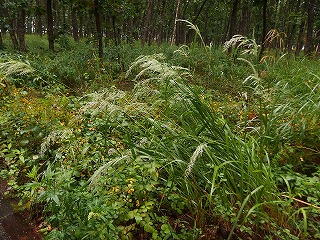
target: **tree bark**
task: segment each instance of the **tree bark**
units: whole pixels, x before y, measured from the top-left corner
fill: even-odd
[[[165,34],[164,31],[166,23],[165,25],[165,19],[167,7],[167,0],[162,0],[161,5],[162,5],[161,7],[162,9],[160,19],[160,26],[158,30],[157,37],[157,43],[160,44],[161,44],[165,37],[164,38]]]
[[[41,2],[40,0],[36,0],[36,8],[37,8],[36,12],[35,27],[35,31],[38,35],[42,36],[43,32],[42,14],[42,9],[41,11],[42,7]]]
[[[9,22],[8,20],[9,26],[9,34],[13,44],[13,48],[16,50],[19,50],[19,45],[16,35],[16,26],[15,22],[13,18],[9,17]]]
[[[26,52],[25,37],[26,28],[25,24],[26,20],[26,11],[24,7],[19,7],[18,11],[17,26],[17,35],[19,42],[19,50],[23,52]]]
[[[295,56],[299,56],[300,50],[302,49],[303,43],[303,39],[305,28],[305,21],[302,21],[299,27],[299,32],[296,46],[295,55]]]
[[[261,49],[259,55],[259,60],[261,60],[261,59],[266,47],[266,41],[265,41],[267,33],[267,4],[268,0],[263,0],[263,8],[262,13],[263,17],[262,22],[262,32],[261,45]]]
[[[54,51],[54,39],[53,22],[52,4],[52,0],[46,0],[47,19],[47,32],[49,45],[49,49],[53,51]]]
[[[78,27],[79,38],[83,38],[84,34],[83,30],[84,26],[83,15],[84,14],[80,13],[79,22],[79,29]]]
[[[4,48],[3,40],[2,35],[2,31],[0,28],[0,49],[3,50]]]
[[[308,0],[307,5],[307,30],[306,35],[305,50],[305,54],[307,55],[311,54],[314,50],[313,37],[314,16],[314,10],[315,0]]]
[[[290,53],[292,51],[293,41],[296,30],[297,25],[296,22],[294,22],[291,27],[289,31],[290,31],[288,35],[287,42],[287,51]],[[298,0],[296,5],[295,7],[295,11],[293,12],[298,13],[301,3],[301,0]]]
[[[144,29],[142,39],[142,45],[143,45],[147,42],[149,42],[150,29],[152,16],[154,3],[154,0],[149,0],[148,3],[146,17],[143,29]]]
[[[116,27],[116,16],[112,16],[111,18],[112,22],[113,36],[115,45],[117,46],[118,45],[118,41]]]
[[[237,14],[239,3],[241,1],[237,0],[234,0],[233,3],[232,11],[230,17],[229,28],[228,39],[230,39],[235,35],[237,19]]]
[[[243,5],[241,9],[241,15],[240,26],[239,33],[244,36],[248,36],[249,35],[249,31],[250,15],[250,10],[249,1],[243,1]]]
[[[51,0],[52,2],[51,4],[52,8],[53,20],[54,28],[56,29],[56,33],[55,33],[56,35],[58,31],[60,26],[59,9],[59,7],[58,0]]]
[[[71,14],[72,30],[72,34],[75,41],[78,42],[79,40],[79,31],[77,18],[76,11],[76,10],[73,6],[71,10]]]
[[[99,0],[94,0],[94,13],[96,29],[96,37],[98,41],[98,55],[101,61],[103,58],[103,48],[102,33],[102,29],[101,16],[100,11],[101,7],[100,2]]]
[[[171,40],[171,45],[174,45],[176,41],[177,22],[179,14],[180,4],[181,1],[179,0],[177,0],[175,14],[174,24]]]

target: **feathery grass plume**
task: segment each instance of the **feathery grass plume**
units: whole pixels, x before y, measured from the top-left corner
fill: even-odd
[[[41,148],[39,153],[42,157],[48,149],[52,146],[59,140],[64,140],[69,138],[73,133],[74,132],[70,129],[66,129],[62,130],[57,130],[51,131],[49,135],[45,138],[44,139],[41,145]]]
[[[85,104],[81,107],[75,120],[82,118],[84,114],[89,114],[93,117],[101,113],[116,114],[117,111],[123,112],[129,116],[134,116],[150,114],[153,110],[151,106],[146,103],[137,101],[131,101],[130,96],[124,91],[119,90],[115,86],[110,88],[106,88],[101,90],[102,91],[92,93],[87,95],[82,98],[86,100]]]
[[[165,56],[162,54],[153,54],[155,55],[150,55],[142,56],[138,57],[132,64],[128,70],[126,74],[126,78],[132,73],[133,69],[137,68],[138,67],[142,70],[136,75],[134,80],[137,81],[140,77],[146,73],[155,73],[148,79],[157,80],[171,79],[172,80],[181,79],[181,74],[184,75],[189,75],[188,71],[190,71],[187,69],[182,67],[176,66],[170,66],[162,61],[165,60]]]
[[[23,76],[34,73],[35,71],[28,61],[24,62],[15,60],[7,60],[9,61],[0,62],[0,84],[4,87],[6,86],[5,81],[6,80],[10,77],[19,76]]]
[[[92,189],[97,185],[100,178],[105,172],[109,170],[116,165],[121,162],[131,157],[128,156],[130,155],[126,155],[119,157],[109,161],[103,165],[98,169],[94,172],[94,174],[90,177],[88,181],[89,185],[88,186],[89,189]]]
[[[106,88],[100,91],[85,95],[82,99],[88,99],[84,105],[80,108],[79,112],[78,117],[82,116],[84,114],[90,114],[94,116],[104,111],[111,112],[121,109],[118,103],[118,101],[125,98],[127,94],[123,91],[116,89],[116,87],[111,87],[113,88]]]
[[[207,146],[207,144],[203,143],[205,144],[200,144],[196,149],[190,159],[190,161],[188,165],[186,170],[185,171],[185,177],[187,177],[191,174],[193,167],[195,164],[197,159],[202,156],[202,154],[204,150]]]
[[[36,72],[35,71],[33,67],[32,67],[28,61],[24,62],[15,60],[8,60],[10,61],[0,62],[0,73],[5,76],[3,77],[8,77],[13,75],[17,75],[21,76]]]
[[[260,46],[256,43],[255,39],[251,39],[241,35],[234,35],[230,40],[226,41],[223,47],[224,51],[228,51],[229,48],[234,48],[235,53],[240,53],[240,55],[252,55],[256,57],[258,56]]]
[[[135,81],[137,81],[133,90],[133,97],[136,99],[144,99],[147,97],[153,97],[152,103],[156,104],[160,101],[164,101],[168,104],[171,104],[181,97],[181,90],[178,88],[186,88],[182,83],[184,78],[191,76],[189,70],[185,68],[177,66],[171,66],[164,62],[165,58],[163,54],[153,54],[155,55],[140,56],[136,60],[130,67],[126,74],[126,78],[132,73],[134,69],[138,68],[140,70],[135,77]],[[143,75],[144,79],[138,81]]]
[[[179,19],[176,21],[183,22],[184,22],[188,24],[187,26],[191,29],[195,31],[196,34],[195,37],[198,36],[200,38],[201,42],[201,45],[202,43],[203,47],[206,47],[205,43],[202,36],[199,28],[197,28],[199,27],[195,25],[189,21],[187,20]],[[195,38],[194,43],[196,40]]]
[[[287,35],[283,32],[279,32],[279,31],[275,29],[271,29],[267,34],[265,38],[265,44],[272,45],[272,44],[274,45],[273,47],[282,51],[284,50],[284,40],[283,40],[286,36]]]
[[[189,55],[189,50],[190,52],[189,46],[185,45],[181,45],[178,50],[176,50],[172,53],[176,54],[177,53],[185,57],[188,57]]]

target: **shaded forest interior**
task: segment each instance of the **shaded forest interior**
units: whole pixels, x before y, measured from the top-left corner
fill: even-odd
[[[250,1],[243,0],[223,1],[204,0],[200,1],[180,0],[173,1],[163,0],[153,0],[143,1],[139,0],[127,1],[81,0],[77,1],[73,0],[48,0],[44,1],[38,0],[31,1],[19,0],[12,1],[0,0],[1,35],[9,32],[14,48],[21,51],[27,51],[24,38],[25,34],[36,34],[40,35],[47,34],[49,48],[54,50],[54,42],[62,36],[72,35],[75,41],[83,38],[92,38],[97,44],[99,51],[99,56],[103,57],[103,48],[111,44],[117,45],[123,42],[141,41],[142,45],[155,43],[190,44],[195,38],[195,32],[189,29],[185,22],[179,20],[188,20],[199,28],[205,44],[217,45],[222,44],[237,34],[253,38],[261,45],[261,55],[265,48],[283,48],[290,52],[294,51],[297,56],[302,48],[307,55],[314,51],[319,51],[320,37],[320,7],[319,0],[295,1],[258,0]],[[0,43],[3,48],[3,41],[0,34]]]

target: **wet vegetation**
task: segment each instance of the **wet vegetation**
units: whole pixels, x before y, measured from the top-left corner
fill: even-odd
[[[29,52],[21,54],[14,51],[9,41],[9,36],[4,36],[5,49],[0,56],[0,152],[1,176],[9,185],[7,195],[20,200],[15,209],[31,212],[41,234],[47,239],[313,239],[320,238],[320,138],[320,76],[319,61],[316,55],[294,57],[290,54],[284,54],[281,49],[270,49],[259,59],[259,46],[254,40],[241,36],[235,36],[223,46],[206,46],[199,33],[193,44],[176,46],[163,44],[143,46],[138,42],[110,45],[104,49],[103,62],[96,54],[96,45],[87,39],[75,42],[67,36],[56,43],[56,52],[49,51],[42,37],[31,35],[25,36]],[[197,32],[197,27],[190,25]]]

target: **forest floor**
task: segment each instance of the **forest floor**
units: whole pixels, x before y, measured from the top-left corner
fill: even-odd
[[[30,212],[15,212],[11,206],[17,204],[17,200],[5,198],[3,194],[8,190],[8,186],[5,181],[1,181],[0,184],[0,240],[41,240],[42,238],[37,232],[37,227],[34,222],[34,221],[30,216]]]
[[[239,56],[229,55],[219,47],[214,49],[201,46],[142,46],[138,43],[107,46],[103,63],[94,55],[93,47],[84,42],[75,43],[70,40],[70,45],[61,47],[54,53],[37,47],[37,38],[31,35],[28,39],[29,52],[23,55],[10,50],[0,53],[0,176],[1,210],[0,239],[41,239],[37,233],[48,239],[158,239],[319,239],[320,235],[319,209],[320,203],[320,124],[320,72],[318,59],[295,58],[270,51],[260,63],[256,56],[245,53]]]

